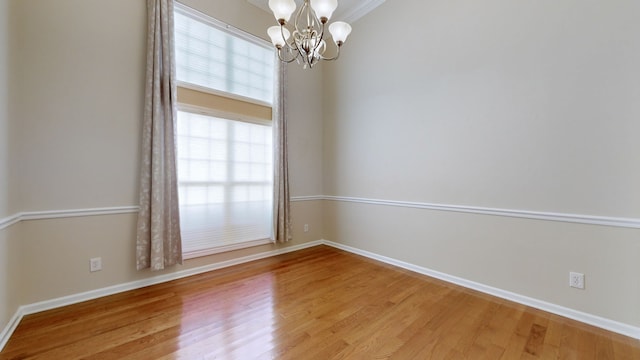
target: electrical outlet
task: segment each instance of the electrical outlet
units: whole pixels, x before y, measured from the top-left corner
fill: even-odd
[[[96,257],[98,258],[91,258],[90,261],[90,272],[94,272],[101,271],[102,269],[102,261],[101,257]]]
[[[309,226],[308,224],[304,224],[304,232],[308,232],[309,230]]]
[[[585,288],[584,275],[585,274],[574,272],[570,272],[569,286],[580,289],[584,289]]]

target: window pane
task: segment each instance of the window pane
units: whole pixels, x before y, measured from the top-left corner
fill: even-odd
[[[180,205],[180,213],[183,241],[183,252],[189,252],[242,242],[269,238],[271,231],[273,173],[271,140],[272,127],[247,123],[178,111],[178,174]]]
[[[178,80],[217,90],[251,98],[269,103],[273,102],[273,83],[274,53],[272,47],[264,47],[230,34],[210,24],[206,24],[176,11],[175,18],[176,58],[177,64],[176,68]]]

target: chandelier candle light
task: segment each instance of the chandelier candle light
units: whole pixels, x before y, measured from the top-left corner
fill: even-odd
[[[324,38],[326,25],[337,7],[337,0],[305,0],[295,15],[292,33],[286,26],[296,8],[295,0],[269,0],[269,6],[280,26],[273,26],[268,29],[268,34],[277,50],[278,57],[281,61],[289,63],[295,60],[305,68],[311,68],[321,60],[336,60],[339,56],[341,47],[351,31],[351,26],[345,22],[337,21],[330,24],[328,29],[336,45],[335,55],[331,57],[324,56],[327,47]]]

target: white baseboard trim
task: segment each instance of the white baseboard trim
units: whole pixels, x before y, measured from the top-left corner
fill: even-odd
[[[179,271],[169,274],[161,275],[117,285],[48,300],[31,304],[20,306],[5,328],[0,334],[0,352],[4,347],[24,316],[36,313],[82,302],[135,289],[179,279],[211,271],[279,255],[304,249],[324,244],[323,240],[314,241],[282,248],[212,264],[194,268]]]
[[[144,279],[53,299],[31,304],[20,306],[8,323],[0,333],[0,352],[4,347],[24,316],[73,304],[144,287],[236,265],[321,245],[326,245],[375,260],[471,289],[568,318],[640,340],[640,327],[634,326],[561,306],[525,296],[461,278],[405,262],[346,245],[326,240],[319,240],[310,242],[208,265]]]
[[[331,241],[323,240],[323,244],[372,259],[418,273],[481,292],[548,312],[591,325],[640,340],[640,327],[634,326],[576,310],[504,290],[443,273],[374,253]]]
[[[4,347],[13,333],[17,327],[21,320],[24,315],[20,312],[20,307],[13,316],[8,323],[0,333],[0,351],[2,351]]]

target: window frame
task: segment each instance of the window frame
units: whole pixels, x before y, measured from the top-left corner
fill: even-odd
[[[177,111],[190,113],[265,126],[273,127],[273,102],[268,102],[183,81],[177,80],[177,102],[176,107]],[[271,43],[254,35],[245,32],[223,22],[180,3],[174,3],[174,13],[178,13],[211,26],[230,35],[272,51]],[[204,97],[210,96],[232,102],[240,102],[263,112],[268,108],[270,116],[256,116],[250,113],[242,113],[220,108],[210,107],[203,104],[196,104],[192,101],[182,101],[190,92],[194,92]],[[263,239],[249,240],[237,243],[211,247],[205,249],[183,252],[183,259],[191,259],[225,252],[274,243],[272,238],[273,228],[269,236]],[[276,63],[277,59],[274,52],[274,74],[282,69]],[[271,210],[271,219],[274,215]]]
[[[197,21],[210,25],[223,32],[251,43],[273,52],[275,61],[279,61],[271,42],[252,34],[234,27],[199,11],[178,2],[174,3],[174,14],[179,13],[184,16],[189,17]],[[176,82],[178,87],[200,91],[245,102],[268,107],[273,107],[273,103],[268,102],[253,98],[202,86],[178,80]],[[278,66],[274,63],[274,74]]]

